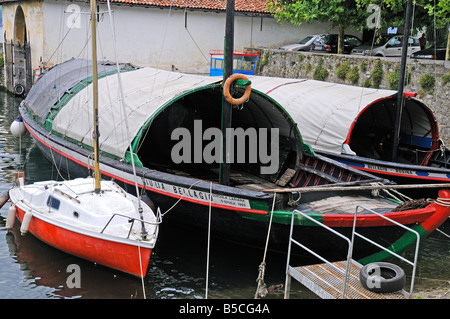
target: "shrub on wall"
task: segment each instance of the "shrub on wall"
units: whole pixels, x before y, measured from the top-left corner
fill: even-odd
[[[323,61],[321,58],[318,62],[318,64],[315,69],[313,75],[313,79],[323,81],[325,81],[329,74],[326,68],[323,67]]]
[[[379,88],[383,78],[383,69],[382,64],[380,60],[378,60],[375,64],[372,70],[371,75],[371,86],[378,89]]]
[[[347,72],[346,77],[352,84],[357,84],[359,80],[359,76],[360,76],[359,70],[357,66],[354,66]]]
[[[344,79],[346,78],[347,74],[350,69],[350,63],[348,60],[341,64],[339,65],[336,71],[336,74],[339,78]]]
[[[448,72],[442,76],[442,85],[447,85],[445,84],[450,83],[450,71]]]
[[[423,74],[419,79],[419,83],[420,85],[424,90],[424,91],[428,93],[432,93],[434,89],[435,83],[435,79],[433,75],[426,73],[427,74]]]
[[[398,84],[400,73],[399,67],[397,65],[394,72],[388,74],[387,77],[387,82],[390,89],[395,90],[398,88]],[[408,85],[411,81],[411,76],[413,69],[412,67],[411,70],[406,69],[405,74],[405,78],[404,85]]]

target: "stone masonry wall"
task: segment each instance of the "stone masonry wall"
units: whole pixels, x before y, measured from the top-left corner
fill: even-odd
[[[397,90],[400,59],[396,58],[367,57],[348,55],[326,54],[307,52],[290,52],[266,49],[260,49],[260,58],[256,70],[257,75],[276,77],[313,79],[336,83],[358,86]],[[444,61],[414,60],[408,59],[404,91],[417,92],[417,98],[424,102],[433,112],[439,125],[440,136],[446,145],[450,148],[450,125],[449,121],[450,89],[450,69]]]

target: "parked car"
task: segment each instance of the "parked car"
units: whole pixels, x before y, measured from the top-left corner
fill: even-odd
[[[314,42],[311,46],[311,51],[317,52],[337,53],[338,45],[338,34],[321,34]],[[344,35],[344,54],[349,54],[353,48],[362,45],[362,41],[358,37],[351,35]]]
[[[318,36],[319,35],[309,35],[297,43],[293,44],[286,45],[279,48],[279,50],[296,51],[310,51],[310,47],[313,42]]]
[[[380,39],[385,43],[380,42],[380,45],[375,47],[375,45],[371,50],[371,45],[364,45],[362,49],[359,47],[354,48],[354,51],[350,54],[360,54],[360,50],[364,50],[364,55],[380,56],[385,57],[401,57],[402,51],[402,35],[395,35],[397,36],[392,36],[388,39],[384,38]],[[409,37],[408,42],[408,50],[407,54],[408,56],[415,52],[420,50],[420,47],[418,37]]]
[[[447,40],[446,40],[435,46],[433,46],[429,48],[415,52],[410,56],[411,58],[416,59],[428,59],[441,60],[445,60],[445,59]]]
[[[366,42],[360,46],[356,47],[352,49],[350,54],[353,55],[370,55],[371,50],[378,48],[387,43],[392,36],[393,35],[385,34],[381,34],[374,39]]]

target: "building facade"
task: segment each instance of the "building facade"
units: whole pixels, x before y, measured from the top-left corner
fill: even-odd
[[[224,43],[226,1],[136,0],[111,0],[111,20],[106,1],[98,1],[98,59],[115,61],[115,48],[119,60],[142,66],[150,66],[190,73],[208,73],[210,58],[209,51],[223,49]],[[74,57],[92,58],[89,42],[90,32],[89,1],[27,0],[1,0],[3,21],[5,62],[5,81],[8,88],[17,91],[30,89],[37,69],[43,66],[48,67]],[[329,24],[304,24],[297,27],[287,23],[281,24],[274,19],[266,9],[265,0],[236,0],[235,9],[235,35],[234,40],[235,50],[242,50],[247,47],[257,47],[276,48],[285,44],[297,42],[305,36],[330,31]],[[116,34],[114,43],[112,27]]]

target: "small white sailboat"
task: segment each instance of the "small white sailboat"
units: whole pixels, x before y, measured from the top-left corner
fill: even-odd
[[[152,250],[155,246],[158,234],[158,221],[150,207],[134,196],[127,193],[113,181],[101,181],[101,192],[96,194],[94,178],[79,178],[67,181],[46,181],[25,185],[23,177],[19,177],[19,184],[11,189],[9,193],[12,204],[9,210],[7,221],[7,228],[12,227],[16,216],[21,223],[20,232],[24,235],[29,232],[42,241],[69,254],[139,277],[145,277]],[[142,212],[138,211],[141,206]]]
[[[146,274],[150,257],[157,240],[159,225],[161,221],[147,204],[140,199],[126,192],[113,181],[102,181],[98,159],[99,155],[98,130],[98,81],[96,55],[96,40],[95,31],[96,25],[95,0],[91,0],[91,18],[93,57],[92,69],[93,75],[94,141],[94,153],[95,157],[94,178],[90,177],[59,182],[51,180],[25,185],[23,174],[17,174],[16,183],[9,193],[12,204],[9,210],[7,221],[7,228],[12,228],[16,217],[21,223],[21,230],[22,234],[29,232],[42,241],[65,252],[132,275],[143,278]]]

